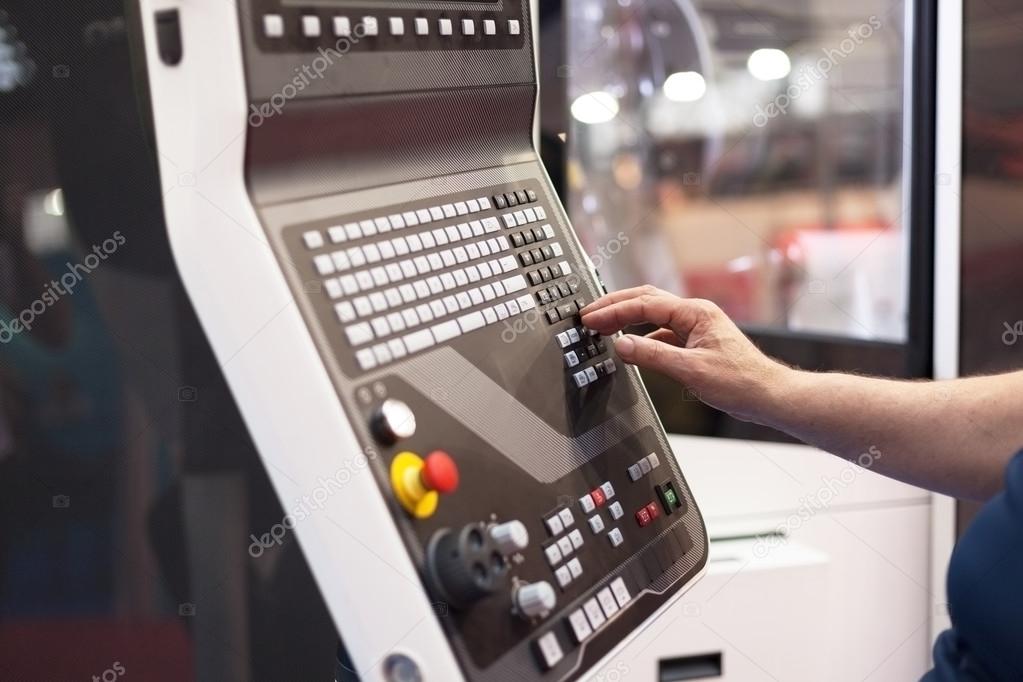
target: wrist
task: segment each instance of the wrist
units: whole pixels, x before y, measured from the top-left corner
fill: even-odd
[[[809,374],[778,362],[772,361],[762,383],[761,397],[757,402],[760,407],[755,416],[755,421],[760,424],[777,430],[786,431],[790,425],[798,403],[798,397]]]

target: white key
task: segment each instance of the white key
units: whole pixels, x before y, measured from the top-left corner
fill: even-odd
[[[404,256],[410,253],[407,242],[404,237],[400,237],[391,240],[391,244],[397,256]]]
[[[372,327],[367,322],[361,322],[346,328],[345,332],[351,346],[358,346],[373,340],[374,336]]]
[[[379,344],[372,349],[379,364],[386,364],[392,360],[391,354],[386,344]]]
[[[505,295],[505,289],[503,284],[499,281],[494,281],[492,285],[496,293],[499,297]]]
[[[404,342],[400,339],[391,339],[387,344],[390,351],[394,359],[398,359],[405,356],[407,353]]]
[[[480,273],[482,279],[487,279],[491,277],[495,274],[488,263],[484,262],[485,263],[481,263],[476,267]]]
[[[561,261],[558,265],[561,271],[562,276],[566,276],[571,274],[571,267],[567,261]]]
[[[602,608],[595,597],[584,604],[584,610],[592,628],[595,630],[599,628],[606,620]]]
[[[369,271],[363,270],[354,274],[360,290],[368,290],[374,287],[373,279]]]
[[[407,327],[414,327],[420,325],[420,320],[418,315],[414,309],[409,308],[401,312],[402,317]]]
[[[391,282],[398,282],[405,278],[400,267],[397,263],[389,263],[385,268],[387,275]]]
[[[324,245],[324,240],[322,234],[318,231],[310,231],[303,234],[303,241],[307,249],[314,250],[320,248]]]
[[[481,210],[490,210],[491,206],[490,201],[488,197],[482,197],[478,199]]]
[[[610,584],[610,588],[620,608],[623,607],[631,600],[631,596],[625,583],[622,577],[618,577]]]
[[[362,232],[364,236],[372,236],[376,235],[377,231],[375,223],[370,219],[360,221],[359,225]]]
[[[624,541],[622,533],[619,528],[613,528],[608,534],[608,538],[613,548],[621,545]]]
[[[362,237],[362,231],[358,223],[351,222],[344,225],[346,235],[349,240],[353,240],[358,239]]]
[[[466,202],[469,212],[475,213],[481,210],[480,208],[479,201],[475,199],[471,199]]]
[[[474,220],[469,223],[470,227],[474,236],[479,237],[485,235],[485,229],[483,226],[482,221]]]
[[[440,280],[443,286],[444,290],[449,290],[455,288],[455,282],[454,278],[451,273],[442,273],[440,276]]]
[[[400,294],[396,288],[391,288],[384,291],[385,297],[390,307],[397,307],[403,304]]]
[[[521,311],[516,301],[507,301],[506,304],[510,315],[518,315]]]
[[[453,320],[448,321],[431,327],[432,332],[436,343],[442,343],[455,337],[459,336],[461,332],[457,321]]]
[[[486,232],[489,233],[495,232],[500,230],[500,224],[497,218],[493,217],[488,217],[483,220],[483,225]]]
[[[524,210],[517,210],[514,214],[516,226],[522,226],[528,223]]]
[[[490,301],[497,297],[493,287],[489,284],[485,284],[480,289],[482,294],[485,301]]]
[[[545,220],[547,217],[545,210],[542,206],[536,206],[534,210],[537,218],[537,220]]]
[[[509,318],[509,314],[507,306],[503,303],[497,305],[494,309],[500,321]]]
[[[404,260],[399,263],[402,272],[405,277],[408,278],[414,277],[418,275],[418,270],[412,260]]]
[[[416,216],[420,224],[426,224],[432,222],[433,218],[431,212],[426,209],[420,209],[415,211]]]
[[[453,32],[453,24],[451,19],[446,18],[442,18],[438,20],[438,30],[441,36],[451,36]]]
[[[555,257],[561,257],[564,252],[562,247],[560,243],[555,242],[551,245],[551,249]]]
[[[367,348],[359,351],[356,354],[356,358],[362,370],[366,370],[373,369],[377,364],[375,355],[371,349]]]
[[[473,235],[471,227],[466,223],[462,223],[457,226],[457,228],[462,239],[470,239]]]
[[[378,317],[371,320],[372,331],[379,337],[384,337],[390,335],[391,331],[390,325],[385,317]]]
[[[374,312],[381,312],[387,309],[387,301],[382,292],[374,292],[369,295],[369,299]]]
[[[325,290],[330,298],[333,299],[340,298],[343,294],[342,288],[338,279],[335,278],[324,281],[324,286]]]
[[[621,503],[618,501],[616,501],[610,505],[608,509],[609,513],[614,520],[620,519],[624,514],[624,512]],[[631,475],[631,466],[630,469],[630,477]],[[638,478],[639,476],[635,477]]]
[[[446,250],[440,253],[443,262],[446,267],[453,267],[456,263],[455,256],[451,250]]]
[[[609,618],[619,611],[619,607],[610,589],[611,588],[605,588],[597,594],[597,598],[604,613]]]
[[[469,281],[473,283],[478,282],[481,278],[478,268],[475,266],[470,266],[464,269]]]
[[[577,328],[571,328],[565,332],[570,344],[568,345],[578,343],[580,340],[580,336]]]
[[[387,217],[379,217],[373,220],[379,233],[383,233],[391,231],[391,226],[390,222]]]
[[[553,238],[555,234],[554,229],[550,224],[545,224],[542,229],[547,239]]]
[[[462,19],[461,23],[461,27],[463,35],[475,35],[475,23],[473,19]]]
[[[335,304],[335,311],[341,323],[346,323],[354,321],[357,317],[356,312],[351,302],[345,301]]]
[[[564,588],[571,583],[572,579],[571,574],[567,566],[560,566],[555,572],[555,576],[560,587]]]
[[[409,353],[414,353],[430,347],[434,344],[434,339],[429,329],[425,329],[404,336],[403,340]]]
[[[363,296],[355,299],[353,301],[354,306],[359,316],[362,317],[372,314],[373,310],[368,298],[368,297]]]
[[[589,518],[588,522],[592,532],[596,534],[600,533],[605,527],[602,517],[598,515],[594,515]]]
[[[482,312],[478,311],[459,317],[458,319],[458,323],[462,333],[467,333],[483,327],[486,323]]]
[[[567,332],[561,332],[555,336],[558,343],[561,348],[566,348],[572,343]]]
[[[554,566],[561,561],[562,557],[560,549],[556,543],[544,547],[544,552],[548,561],[551,566]]]
[[[347,254],[352,267],[360,267],[366,264],[366,259],[362,249],[358,247],[352,247],[347,250]]]
[[[456,226],[450,226],[445,229],[445,233],[449,241],[452,242],[458,241],[462,238]]]
[[[469,308],[472,304],[471,299],[467,292],[459,292],[455,295],[459,308],[463,310]]]
[[[263,16],[263,25],[264,35],[270,38],[281,38],[284,34],[285,30],[283,17],[278,14],[268,14]]]
[[[412,260],[419,275],[424,275],[432,270],[429,259],[425,256],[419,256]]]
[[[381,267],[375,267],[370,270],[370,274],[376,287],[383,286],[389,283],[389,279],[386,272],[385,268]]]
[[[401,229],[406,227],[406,222],[403,215],[399,214],[394,214],[387,217],[392,229]]]
[[[578,557],[569,560],[568,567],[573,577],[574,578],[578,578],[583,572],[581,563]]]
[[[574,549],[576,550],[584,544],[584,539],[581,531],[577,528],[572,530],[568,537]]]
[[[404,283],[399,288],[399,292],[402,298],[402,302],[407,304],[416,300],[418,296],[413,284]]]
[[[433,320],[434,316],[429,305],[427,304],[421,304],[415,308],[417,315],[422,323],[427,323]]]
[[[439,293],[444,290],[443,281],[437,276],[432,276],[427,279],[426,282],[428,286],[431,293],[435,294]]]
[[[452,218],[456,216],[457,212],[455,206],[452,204],[446,204],[441,206],[441,209],[445,218]]]
[[[476,244],[468,244],[466,247],[466,251],[470,259],[473,260],[480,258],[481,256],[480,250]]]
[[[343,226],[333,226],[328,229],[328,235],[332,243],[340,243],[348,240]]]
[[[456,312],[460,309],[457,298],[454,296],[447,296],[442,300],[446,313],[450,314]]]
[[[502,282],[505,293],[510,294],[527,288],[526,282],[524,276],[519,275],[505,279]]]
[[[436,246],[436,242],[431,231],[423,231],[419,236],[422,242],[423,246],[427,249],[431,249]]]
[[[516,303],[518,304],[521,311],[524,312],[535,308],[536,304],[533,298],[530,294],[525,294],[516,299]]]
[[[594,367],[586,367],[585,373],[590,383],[594,383],[598,380],[598,376]]]
[[[516,220],[514,214],[510,213],[501,215],[504,222],[506,228],[512,228],[516,227]]]
[[[457,202],[453,205],[457,216],[467,215],[470,211],[466,202]]]
[[[569,620],[573,635],[577,644],[582,644],[593,633],[584,611],[580,609],[575,611],[569,616]],[[493,22],[492,20],[485,20],[485,26],[488,21]]]
[[[322,31],[320,18],[318,16],[310,15],[306,15],[301,18],[302,33],[304,37],[311,38],[319,37]]]
[[[416,34],[420,36],[424,36],[429,34],[429,21],[427,18],[419,17],[414,20],[415,30]]]
[[[613,486],[609,481],[605,481],[605,482],[601,484],[600,488],[604,495],[606,500],[609,500],[615,497],[616,492]]]
[[[445,230],[441,228],[435,228],[431,233],[437,245],[441,246],[445,245],[449,243],[449,239],[447,235]]]
[[[426,281],[418,280],[412,285],[418,298],[427,298],[431,294],[431,290]]]
[[[579,498],[579,502],[582,509],[584,513],[588,513],[592,512],[595,508],[595,504],[592,498],[589,494],[587,494]]]
[[[459,246],[453,249],[453,254],[455,258],[456,263],[461,264],[467,262],[469,259],[468,253],[464,247]]]
[[[419,219],[416,213],[412,211],[407,212],[403,212],[402,217],[407,227],[413,227],[419,225]]]
[[[440,220],[444,219],[444,213],[441,207],[437,206],[429,208],[430,217],[431,215],[432,220]]]
[[[484,299],[482,294],[479,288],[474,288],[468,292],[473,305],[479,305],[483,303]]]
[[[334,274],[335,268],[332,258],[329,254],[321,254],[313,259],[314,266],[319,275],[324,276]]]
[[[499,263],[501,267],[504,272],[509,272],[517,268],[517,264],[516,259],[512,256],[507,256],[500,259]]]
[[[400,17],[389,17],[389,29],[392,36],[402,36],[405,32],[404,20]]]
[[[523,212],[525,216],[527,222],[530,223],[537,221],[536,211],[532,208],[526,208]]]
[[[363,252],[368,263],[375,263],[381,261],[381,255],[379,249],[376,244],[368,244],[363,247]]]
[[[406,240],[408,244],[410,251],[414,253],[423,250],[423,244],[420,238],[417,234],[412,234],[407,236]]]
[[[502,236],[498,236],[497,240],[501,250],[504,251],[509,250],[511,247],[510,243],[507,238],[508,237]]]
[[[487,308],[482,311],[487,325],[492,324],[498,321],[497,315],[493,308]]]
[[[441,300],[435,300],[430,302],[430,307],[433,314],[435,318],[439,318],[443,317],[448,314],[446,308]]]
[[[382,240],[377,245],[381,256],[383,260],[388,260],[393,259],[396,255],[396,253],[392,242],[388,240]]]
[[[376,17],[370,16],[364,16],[361,21],[363,27],[364,35],[369,36],[376,36],[379,32],[379,26]]]
[[[395,312],[388,314],[387,319],[389,325],[390,325],[392,332],[397,333],[403,331],[407,326],[401,313]]]
[[[582,388],[589,384],[589,380],[584,371],[576,373],[572,375],[573,380],[577,388]]]

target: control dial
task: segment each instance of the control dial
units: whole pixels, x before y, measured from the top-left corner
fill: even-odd
[[[543,617],[555,608],[557,601],[557,596],[552,586],[546,581],[539,581],[535,583],[523,584],[516,588],[513,595],[513,601],[519,613],[528,618]]]
[[[416,428],[416,418],[410,407],[403,401],[395,399],[387,399],[373,411],[370,424],[374,436],[383,444],[391,445],[414,435]]]
[[[456,608],[463,609],[493,593],[506,576],[506,564],[489,536],[483,523],[471,523],[458,530],[445,528],[437,531],[431,539],[427,549],[427,563],[429,572],[441,597]]]
[[[489,530],[490,536],[500,552],[507,556],[525,550],[529,543],[529,536],[527,528],[521,521],[515,520],[491,526]]]

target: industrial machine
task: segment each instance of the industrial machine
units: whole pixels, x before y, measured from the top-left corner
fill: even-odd
[[[431,680],[577,679],[609,661],[620,646],[702,574],[709,546],[703,520],[637,372],[614,357],[612,342],[581,326],[578,310],[602,293],[602,284],[567,219],[532,143],[537,82],[530,5],[524,0],[426,2],[249,0],[198,3],[185,0],[141,0],[147,70],[169,238],[181,277],[284,508],[291,511],[282,525],[295,533],[360,679]]]

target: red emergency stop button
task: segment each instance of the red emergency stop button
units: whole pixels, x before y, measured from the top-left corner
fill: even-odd
[[[455,491],[459,484],[459,471],[453,459],[445,452],[441,450],[435,450],[425,458],[421,475],[424,487],[442,494],[449,494]]]

